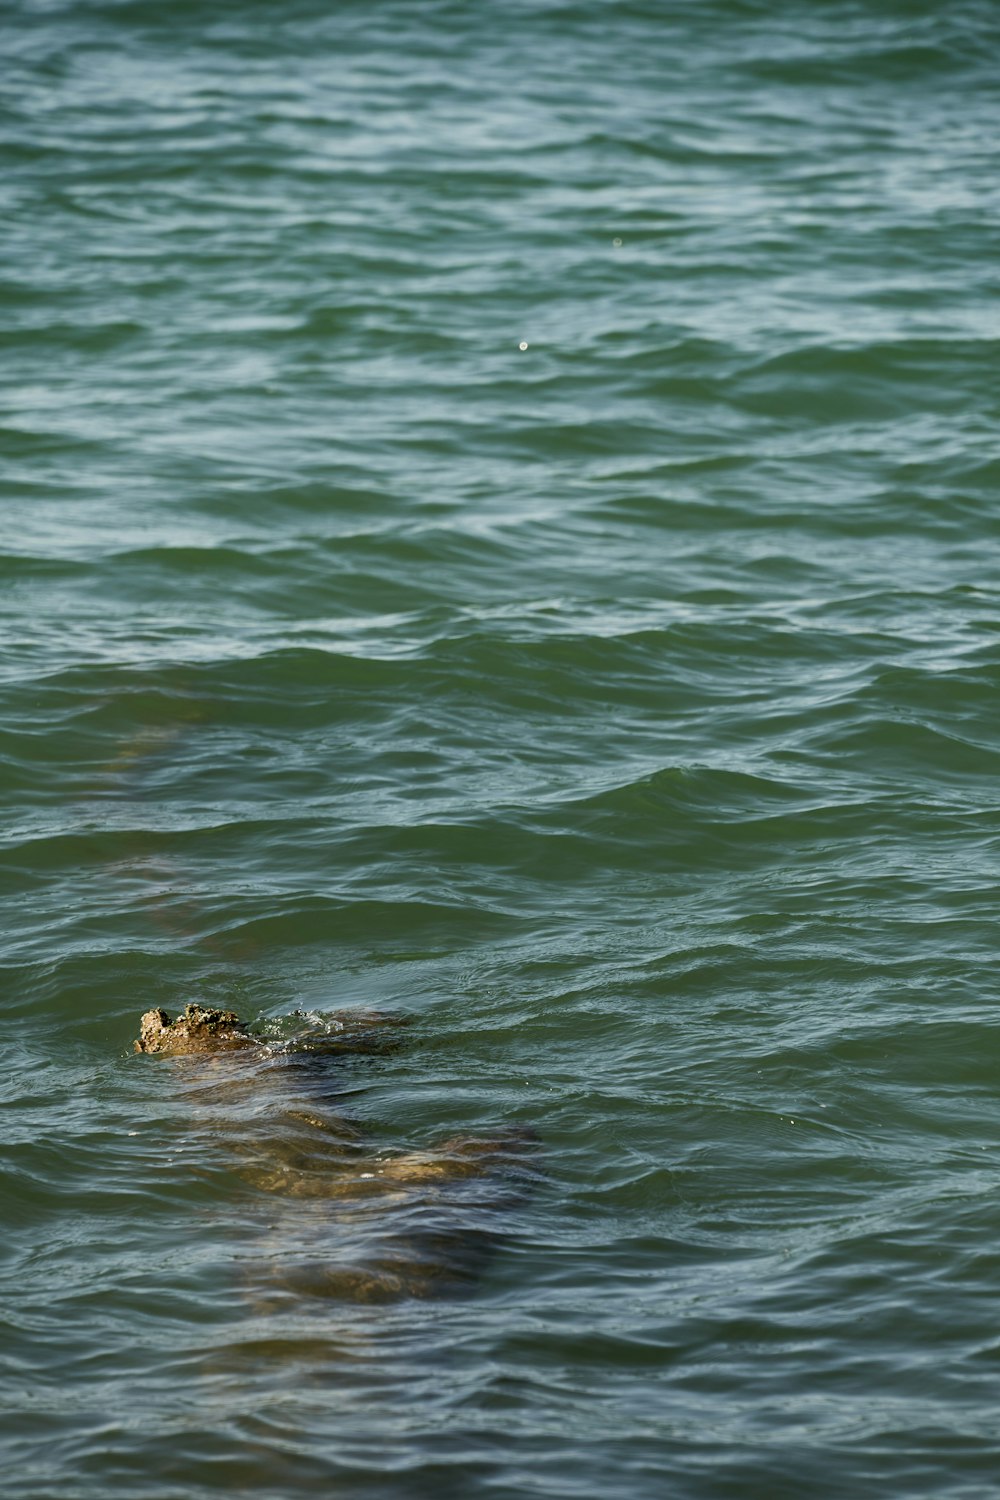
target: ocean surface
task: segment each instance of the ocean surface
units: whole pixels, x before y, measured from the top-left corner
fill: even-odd
[[[1000,170],[1000,9],[990,0],[367,0],[7,0],[0,13],[0,850],[3,1028],[0,1080],[0,1470],[17,1500],[300,1500],[763,1500],[987,1497],[1000,1489]],[[142,1011],[233,1008],[262,1040],[236,1064],[133,1054]],[[393,1017],[374,1051],[341,1046],[358,1011]],[[430,1174],[386,1187],[402,1160]]]

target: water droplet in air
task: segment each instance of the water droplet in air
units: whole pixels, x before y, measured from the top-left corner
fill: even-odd
[[[518,348],[522,351],[527,350],[529,346],[527,342],[522,340],[519,344]]]

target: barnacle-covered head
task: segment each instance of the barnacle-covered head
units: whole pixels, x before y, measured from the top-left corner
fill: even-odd
[[[134,1045],[137,1052],[171,1054],[210,1053],[254,1046],[256,1042],[235,1012],[188,1004],[183,1014],[174,1022],[163,1009],[152,1009],[141,1016],[140,1035]]]

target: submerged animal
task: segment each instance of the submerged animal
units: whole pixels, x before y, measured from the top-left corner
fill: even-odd
[[[440,1293],[475,1279],[496,1240],[496,1212],[516,1202],[533,1176],[534,1132],[518,1129],[486,1137],[455,1136],[426,1151],[374,1152],[362,1129],[339,1108],[343,1087],[338,1061],[351,1054],[380,1052],[394,1045],[402,1019],[375,1012],[343,1012],[304,1029],[278,1045],[252,1033],[235,1012],[189,1004],[175,1021],[161,1008],[144,1013],[134,1051],[176,1059],[178,1089],[188,1097],[210,1155],[220,1146],[230,1170],[255,1190],[289,1200],[276,1242],[272,1222],[267,1256],[275,1281],[282,1287],[367,1300]]]

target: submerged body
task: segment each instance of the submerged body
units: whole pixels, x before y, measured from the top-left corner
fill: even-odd
[[[190,1005],[173,1023],[165,1010],[144,1013],[134,1050],[177,1059],[178,1087],[187,1096],[207,1147],[221,1145],[235,1174],[256,1190],[290,1200],[280,1225],[268,1227],[270,1279],[288,1288],[374,1300],[399,1295],[428,1295],[468,1281],[477,1273],[496,1239],[495,1213],[517,1200],[531,1172],[526,1156],[534,1144],[533,1133],[517,1130],[490,1137],[452,1137],[431,1150],[390,1153],[375,1152],[362,1130],[338,1108],[338,1060],[349,1054],[380,1052],[393,1043],[400,1019],[377,1013],[342,1013],[320,1030],[307,1030],[278,1046],[252,1035],[235,1012]],[[350,1252],[363,1243],[363,1265]]]

